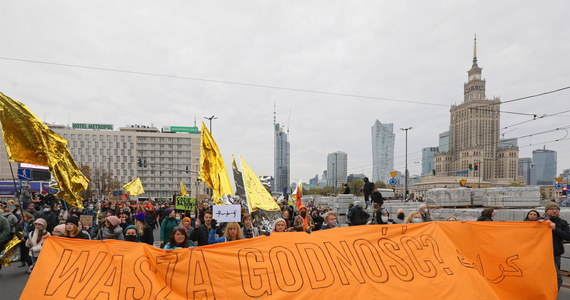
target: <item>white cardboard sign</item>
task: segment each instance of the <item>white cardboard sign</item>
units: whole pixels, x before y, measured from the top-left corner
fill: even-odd
[[[241,222],[241,205],[213,205],[213,217],[218,223],[223,222]]]

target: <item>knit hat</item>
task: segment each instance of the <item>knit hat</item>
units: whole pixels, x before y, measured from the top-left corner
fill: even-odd
[[[298,209],[300,212],[301,209],[305,209],[306,211],[306,206],[302,205],[300,205]]]
[[[547,202],[549,203],[545,204],[545,211],[546,211],[550,208],[557,208],[559,209],[560,207],[558,203],[554,202]]]
[[[52,232],[53,235],[56,236],[63,236],[65,232],[65,224],[60,224],[56,226],[55,226]]]
[[[127,231],[127,230],[131,229],[135,229],[137,236],[138,237],[140,237],[140,234],[138,228],[134,225],[130,225],[126,227],[123,233],[125,236]]]
[[[76,225],[77,226],[79,226],[79,219],[75,216],[69,216],[66,221],[66,225],[68,223],[72,223]]]
[[[168,208],[166,209],[165,210],[165,216],[168,217],[169,215],[173,210],[172,208]]]
[[[276,224],[279,222],[285,222],[286,225],[286,221],[282,218],[279,218],[275,220],[273,228],[275,229]]]
[[[137,220],[141,222],[144,222],[145,218],[145,213],[143,212],[141,212],[139,213],[134,216],[135,220]]]
[[[356,200],[355,202],[354,200],[354,206],[356,206],[360,205],[360,201]]]
[[[185,219],[184,217],[182,221],[187,221],[191,222],[191,219],[189,217],[185,217]]]
[[[47,224],[46,220],[42,218],[37,218],[39,219],[35,220],[34,224],[41,224],[45,230],[47,228]]]
[[[118,217],[114,216],[109,216],[105,219],[110,222],[110,224],[114,226],[118,226],[121,222],[121,221]]]

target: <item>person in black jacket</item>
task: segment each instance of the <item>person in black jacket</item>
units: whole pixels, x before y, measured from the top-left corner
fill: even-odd
[[[540,221],[550,220],[549,224],[552,229],[553,242],[554,258],[556,267],[557,275],[558,290],[560,290],[563,281],[560,272],[561,259],[561,255],[564,254],[564,249],[563,240],[570,240],[570,228],[568,222],[559,216],[560,208],[558,204],[554,202],[550,202],[545,205],[545,211],[546,217]]]
[[[372,203],[376,203],[381,207],[383,206],[383,202],[384,203],[382,194],[380,193],[377,187],[375,187],[371,196]]]
[[[370,182],[368,178],[366,177],[363,178],[364,183],[363,192],[364,194],[366,209],[370,203],[370,202],[369,198],[373,191],[375,186],[373,182]]]
[[[213,216],[211,210],[206,210],[204,214],[204,223],[200,226],[194,229],[190,235],[190,240],[198,242],[198,246],[203,246],[208,244],[210,229],[217,229],[217,222],[213,221]],[[218,235],[221,235],[219,230],[216,230]]]
[[[350,225],[353,226],[362,225],[366,224],[367,219],[370,217],[368,213],[364,212],[359,203],[359,201],[355,201],[353,206],[349,211],[347,217],[350,222]]]
[[[58,216],[52,211],[50,206],[46,205],[45,205],[42,212],[36,216],[36,219],[41,218],[47,221],[47,231],[51,233],[52,232],[54,227],[59,224]]]
[[[476,220],[479,221],[493,221],[493,219],[492,219],[495,215],[494,209],[492,208],[484,208],[482,211],[481,216]]]

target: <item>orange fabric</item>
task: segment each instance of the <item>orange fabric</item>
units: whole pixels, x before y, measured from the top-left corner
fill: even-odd
[[[309,220],[308,215],[307,213],[303,219],[302,217],[303,231],[306,231],[309,225]]]
[[[44,244],[36,266],[22,294],[20,299],[288,299],[300,299],[309,297],[323,299],[379,299],[384,298],[415,299],[555,299],[557,292],[556,273],[553,259],[552,232],[547,224],[535,222],[431,222],[415,224],[354,226],[307,233],[275,233],[271,235],[195,248],[167,251],[144,244],[112,240],[94,241],[49,237]]]

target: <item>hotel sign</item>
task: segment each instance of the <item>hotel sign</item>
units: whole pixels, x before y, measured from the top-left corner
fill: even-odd
[[[103,130],[113,130],[113,125],[111,124],[98,124],[78,123],[72,123],[72,128],[75,129],[84,129]]]

